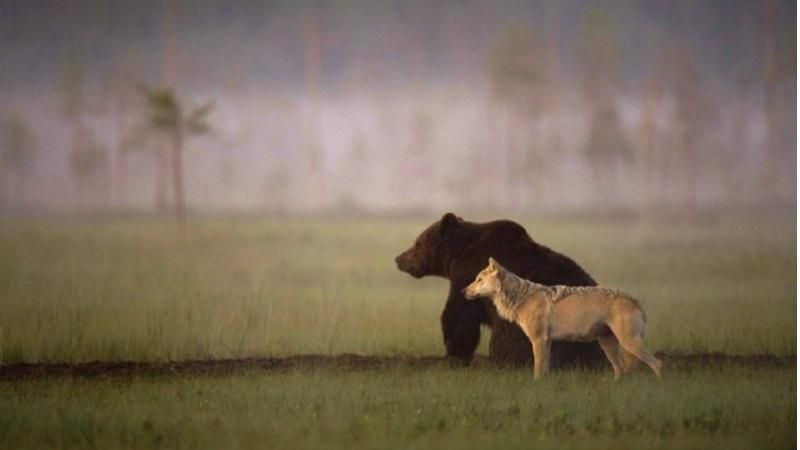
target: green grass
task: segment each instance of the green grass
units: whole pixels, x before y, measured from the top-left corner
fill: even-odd
[[[591,449],[648,448],[790,448],[795,446],[796,369],[721,365],[670,367],[660,383],[645,369],[613,384],[610,372],[561,371],[535,384],[529,370],[498,370],[485,367],[415,369],[404,367],[349,371],[333,369],[250,372],[223,377],[57,378],[0,382],[0,448],[504,448]],[[428,220],[286,220],[203,220],[190,224],[185,241],[178,240],[171,224],[143,221],[0,222],[0,363],[48,361],[153,360],[285,355],[299,353],[443,354],[438,319],[448,287],[444,280],[415,280],[395,269],[392,258],[410,244]],[[656,351],[791,355],[796,354],[796,248],[794,219],[775,221],[722,219],[717,221],[646,224],[625,221],[521,220],[535,239],[573,257],[601,282],[641,297],[649,319],[646,341]]]
[[[11,448],[144,448],[148,447],[187,448],[541,448],[553,449],[688,448],[791,448],[794,444],[796,383],[793,369],[754,369],[727,367],[711,370],[668,374],[660,383],[643,370],[616,384],[611,381],[611,373],[564,372],[535,384],[528,370],[458,369],[384,369],[350,372],[327,370],[262,373],[256,372],[224,378],[145,379],[88,381],[72,379],[0,384],[0,446]]]
[[[413,220],[266,220],[262,221],[206,220],[191,224],[184,242],[177,239],[171,223],[137,221],[0,223],[0,362],[188,359],[340,352],[442,354],[439,317],[448,288],[443,279],[415,280],[394,268],[393,257],[408,246],[428,221]],[[632,222],[575,220],[521,220],[535,239],[573,257],[602,283],[626,290],[642,299],[648,315],[647,345],[658,351],[794,354],[796,350],[796,249],[794,221],[772,222],[721,220],[717,223],[678,223],[643,225]],[[479,351],[485,352],[487,338]]]

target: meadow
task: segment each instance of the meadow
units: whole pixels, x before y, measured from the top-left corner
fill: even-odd
[[[251,371],[227,375],[60,378],[0,380],[0,447],[166,447],[389,448],[477,447],[604,448],[784,448],[794,446],[796,395],[795,367],[735,363],[671,368],[669,355],[711,353],[789,357],[796,354],[796,243],[794,218],[729,216],[651,221],[569,218],[516,218],[536,240],[571,256],[601,282],[639,296],[648,314],[647,346],[666,356],[665,379],[659,384],[644,370],[619,383],[611,383],[611,372],[567,371],[535,385],[527,369],[503,370],[484,365],[461,369],[444,365],[422,368],[396,366],[354,370],[325,367],[301,370]],[[21,363],[112,361],[163,361],[352,353],[412,357],[444,354],[438,322],[448,284],[442,279],[415,280],[395,269],[393,260],[432,219],[236,219],[208,218],[192,221],[182,239],[170,223],[144,219],[2,220],[0,226],[0,369]],[[486,354],[485,336],[478,353]]]

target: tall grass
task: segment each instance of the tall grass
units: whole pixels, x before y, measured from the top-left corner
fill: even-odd
[[[187,359],[344,352],[434,354],[443,353],[438,319],[448,287],[442,279],[415,280],[396,270],[392,258],[409,245],[428,221],[375,219],[354,221],[282,219],[253,221],[208,219],[190,223],[185,240],[177,239],[171,224],[142,221],[57,222],[0,222],[0,362]],[[641,298],[648,315],[647,345],[658,351],[795,354],[796,233],[793,222],[736,221],[643,225],[627,221],[520,220],[537,240],[573,257],[603,284],[621,288]],[[484,337],[480,351],[487,351]]]
[[[650,373],[640,372],[615,384],[610,374],[577,371],[561,373],[534,384],[530,372],[481,369],[385,369],[351,372],[325,370],[257,373],[221,378],[182,378],[85,381],[68,379],[0,384],[0,448],[151,448],[482,448],[612,449],[627,448],[791,448],[794,444],[796,383],[793,369],[752,369],[729,367],[724,371],[669,372],[659,384]]]

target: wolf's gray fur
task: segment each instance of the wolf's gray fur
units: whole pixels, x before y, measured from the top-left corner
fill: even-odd
[[[659,378],[663,364],[644,347],[643,340],[646,318],[642,307],[635,298],[618,290],[594,286],[580,287],[562,286],[547,286],[526,280],[507,270],[496,262],[493,258],[489,258],[489,265],[479,273],[474,281],[464,289],[465,298],[472,299],[483,296],[491,298],[499,315],[505,319],[517,323],[529,338],[533,347],[534,359],[534,374],[537,379],[548,371],[551,344],[553,340],[582,341],[597,341],[611,363],[616,380],[631,368],[626,361],[628,355],[645,362]]]
[[[553,305],[564,298],[574,295],[587,295],[610,298],[623,298],[633,303],[644,315],[644,311],[638,300],[625,292],[619,290],[601,286],[584,286],[578,287],[561,285],[549,286],[536,283],[520,277],[497,264],[498,276],[501,281],[500,299],[505,305],[507,311],[514,312],[527,298],[534,297],[543,298]]]

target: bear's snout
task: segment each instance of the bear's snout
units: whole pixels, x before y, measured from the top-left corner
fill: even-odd
[[[410,268],[407,260],[406,253],[404,252],[397,256],[394,260],[399,270],[406,272],[408,272]]]
[[[413,262],[413,258],[408,255],[408,251],[406,251],[396,257],[395,260],[397,266],[400,271],[407,273],[411,275],[416,278],[420,278],[422,275],[420,268],[415,264]]]

